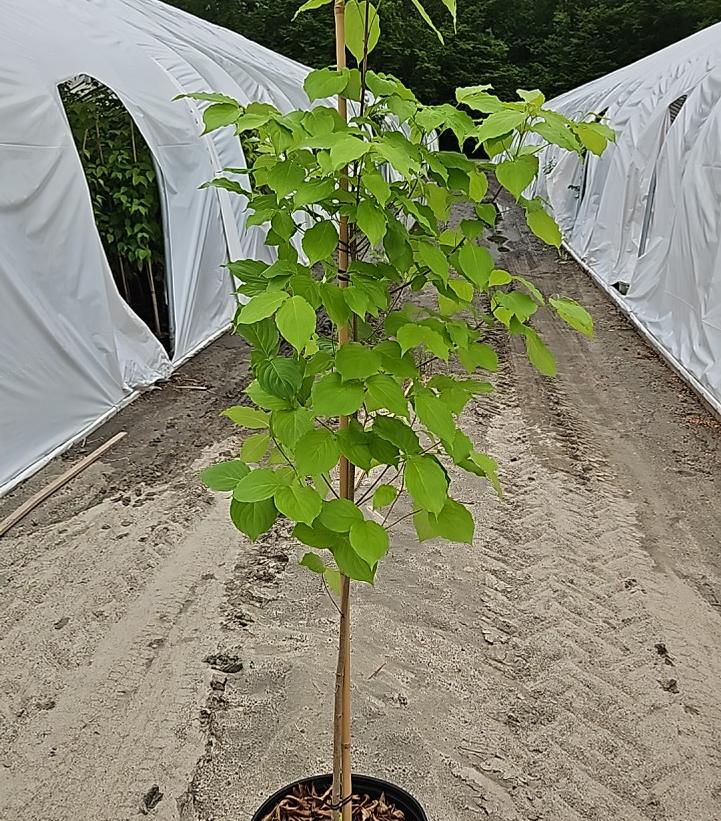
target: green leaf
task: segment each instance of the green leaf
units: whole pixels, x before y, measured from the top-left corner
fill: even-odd
[[[289,358],[278,356],[260,362],[256,368],[256,372],[261,388],[270,393],[283,399],[290,399],[294,397],[300,388],[303,378],[303,374],[298,363]]]
[[[316,328],[316,312],[308,302],[301,296],[293,296],[285,301],[277,313],[275,319],[278,329],[283,337],[299,352],[303,349],[310,339]]]
[[[422,344],[435,355],[444,360],[448,360],[449,350],[449,346],[440,334],[432,329],[426,326],[413,323],[407,323],[398,330],[396,337],[403,353]]]
[[[557,372],[555,359],[553,355],[535,331],[527,327],[524,333],[526,344],[527,353],[529,360],[540,373],[546,376],[555,377]]]
[[[452,17],[454,32],[457,30],[457,7],[456,0],[442,0],[443,5],[447,8]]]
[[[325,473],[331,470],[338,462],[340,451],[334,434],[325,428],[321,427],[308,432],[297,441],[295,449],[296,466],[300,473],[306,475],[313,475]]]
[[[341,596],[341,578],[339,572],[332,568],[328,568],[320,557],[313,553],[308,552],[304,556],[298,564],[306,567],[316,574],[323,575],[328,586],[337,595]]]
[[[269,415],[263,411],[243,406],[233,406],[222,411],[220,415],[226,417],[236,424],[242,427],[252,429],[265,429],[269,427]]]
[[[296,12],[293,18],[295,20],[296,17],[303,12],[316,9],[334,1],[332,0],[306,0],[306,2],[301,5]]]
[[[387,131],[373,143],[374,151],[384,160],[392,165],[399,174],[408,180],[414,171],[418,171],[420,167],[417,146],[410,142],[401,132]]]
[[[367,381],[365,401],[366,409],[371,412],[381,409],[386,409],[395,415],[409,417],[408,403],[400,384],[393,376],[379,374],[370,377]]]
[[[483,121],[476,131],[475,135],[479,142],[500,137],[522,125],[526,119],[526,115],[523,111],[509,110],[502,110],[491,114]]]
[[[403,379],[412,379],[417,378],[418,372],[416,368],[411,354],[402,354],[399,344],[394,340],[386,340],[376,345],[374,349],[381,357],[381,363],[383,370],[396,376]]]
[[[452,441],[443,442],[443,446],[446,451],[451,457],[456,464],[462,464],[470,455],[473,449],[471,440],[463,431],[457,430]]]
[[[357,209],[356,219],[358,228],[365,234],[373,246],[379,245],[386,233],[387,224],[385,212],[370,200],[363,200],[359,205]]]
[[[382,176],[381,174],[375,171],[365,171],[362,177],[363,184],[367,190],[374,196],[381,206],[385,206],[391,196],[391,190],[390,186]]]
[[[357,342],[347,342],[336,351],[335,364],[337,370],[345,381],[353,379],[365,380],[373,374],[377,374],[381,366],[380,357],[376,352]]]
[[[477,170],[474,172],[469,174],[469,187],[468,192],[470,200],[475,203],[480,203],[487,192],[488,188],[488,180],[486,176],[482,171]]]
[[[375,462],[379,464],[397,467],[400,460],[400,452],[397,447],[383,438],[372,432],[366,432],[366,438],[371,455]]]
[[[531,126],[530,130],[538,134],[549,143],[556,145],[566,150],[578,153],[580,146],[578,139],[566,123],[548,115],[553,113],[545,111],[540,113],[545,119],[545,121],[537,121]]]
[[[391,264],[402,272],[407,271],[410,267],[413,261],[413,255],[411,246],[408,240],[408,230],[397,218],[391,217],[388,221],[386,233],[383,242],[384,249]]]
[[[599,157],[604,151],[607,145],[607,138],[595,128],[593,123],[577,123],[572,127],[584,147]]]
[[[330,154],[331,163],[334,170],[337,170],[363,157],[370,149],[370,144],[359,138],[348,135],[343,135],[335,144],[331,149]]]
[[[521,155],[512,159],[503,161],[496,165],[495,172],[498,182],[518,200],[521,195],[534,180],[538,172],[538,158],[533,155]]]
[[[318,523],[329,530],[338,533],[347,533],[351,528],[354,523],[363,520],[363,514],[355,503],[349,500],[343,499],[334,499],[324,503],[318,519]]]
[[[573,300],[568,298],[552,298],[548,301],[555,309],[561,319],[572,328],[588,337],[592,337],[593,333],[593,320],[589,313],[579,304]]]
[[[362,319],[364,319],[369,307],[368,302],[367,294],[365,290],[354,285],[350,285],[343,290],[345,300],[351,311]]]
[[[340,572],[349,578],[373,584],[375,573],[368,563],[361,559],[351,546],[348,541],[342,540],[332,548],[333,555]]]
[[[298,189],[304,181],[306,173],[304,168],[291,160],[284,160],[276,163],[270,170],[267,177],[267,184],[277,195],[279,199]]]
[[[330,319],[337,327],[341,327],[349,320],[351,313],[344,296],[344,289],[339,288],[335,283],[322,283],[321,286],[322,303]]]
[[[445,253],[436,245],[427,241],[422,241],[418,243],[417,256],[420,262],[427,266],[445,282],[449,276],[449,264]]]
[[[335,190],[335,186],[332,180],[325,179],[323,180],[312,180],[304,181],[298,188],[293,199],[294,205],[298,208],[311,204],[319,203],[331,196]]]
[[[538,89],[529,90],[517,89],[516,92],[520,98],[530,105],[534,110],[538,110],[546,100],[545,95]]]
[[[269,357],[277,355],[279,348],[279,335],[273,319],[266,318],[256,323],[236,326],[236,333],[242,337],[255,349]]]
[[[342,537],[336,532],[330,530],[319,523],[317,518],[311,526],[301,523],[296,524],[293,531],[293,536],[305,545],[321,549],[329,549],[336,545]]]
[[[240,115],[240,109],[237,102],[220,102],[209,106],[203,113],[203,119],[205,127],[203,134],[206,134],[219,128],[233,124]]]
[[[271,498],[278,489],[287,485],[284,474],[270,468],[260,468],[250,472],[237,483],[233,490],[234,499],[241,502],[256,502]]]
[[[351,462],[366,472],[370,469],[372,462],[372,455],[369,444],[369,437],[357,420],[351,419],[348,426],[339,430],[337,434],[337,440],[342,454]]]
[[[254,403],[260,407],[270,410],[278,410],[289,409],[291,405],[288,399],[281,398],[264,390],[260,385],[259,380],[254,380],[244,391]]]
[[[465,280],[459,279],[453,279],[448,282],[449,287],[456,295],[460,299],[465,302],[469,303],[472,301],[475,291],[473,285]]]
[[[312,71],[307,75],[304,81],[304,88],[311,102],[315,100],[334,96],[342,93],[347,85],[348,79],[348,75],[330,68],[323,68],[318,70]]]
[[[484,222],[491,227],[495,226],[498,214],[494,203],[479,203],[475,205],[475,210],[478,217]]]
[[[501,286],[512,282],[513,278],[508,272],[500,269],[494,269],[489,278],[489,286]]]
[[[327,568],[324,574],[326,583],[333,593],[340,597],[342,594],[342,586],[341,575],[339,571],[331,568]]]
[[[268,450],[270,442],[270,435],[267,433],[258,433],[250,436],[244,440],[240,450],[240,455],[242,459],[248,462],[258,462],[264,457]]]
[[[461,271],[467,279],[473,283],[478,289],[483,290],[487,287],[489,275],[495,266],[494,261],[490,253],[486,248],[470,243],[465,243],[458,252],[458,263]]]
[[[408,456],[405,467],[405,485],[415,504],[422,509],[432,513],[441,513],[447,497],[448,479],[444,469],[434,457],[421,455]]]
[[[345,28],[346,46],[359,64],[363,61],[365,53],[370,53],[378,43],[380,35],[380,21],[377,9],[373,4],[364,1],[360,2],[356,0],[346,0],[345,7]],[[367,50],[365,46],[366,30],[368,37]]]
[[[478,367],[482,368],[491,372],[495,372],[498,367],[498,355],[492,347],[485,343],[473,343],[466,349],[459,349],[457,354],[460,362],[467,372],[471,373]]]
[[[419,510],[414,513],[412,518],[417,537],[420,543],[426,541],[435,537],[435,533],[430,522],[430,516],[428,512],[424,510]]]
[[[201,480],[205,486],[214,491],[233,491],[239,480],[251,472],[248,466],[244,461],[238,460],[232,460],[219,463],[209,467],[202,471],[201,476]]]
[[[180,94],[173,98],[173,102],[182,99],[191,99],[201,101],[225,103],[235,103],[237,106],[237,101],[230,96],[218,93],[200,92],[193,93]]]
[[[387,416],[376,416],[373,422],[372,429],[375,434],[396,446],[404,453],[409,454],[415,454],[419,453],[421,449],[419,440],[417,434],[405,423],[400,419]]]
[[[305,253],[308,258],[308,264],[312,266],[319,261],[330,258],[334,252],[338,244],[338,232],[335,224],[329,220],[324,220],[317,223],[305,232],[302,241],[302,246]]]
[[[329,417],[353,415],[363,404],[363,386],[361,382],[343,381],[339,373],[328,373],[314,384],[312,391],[312,397],[313,409],[316,415]]]
[[[303,566],[315,573],[323,575],[327,569],[322,559],[316,554],[309,552],[307,552],[300,561],[299,565]]]
[[[391,504],[395,501],[398,492],[395,486],[388,484],[380,484],[373,495],[373,501],[372,505],[374,510],[378,510]]]
[[[482,86],[465,87],[456,89],[455,95],[458,102],[467,106],[476,111],[483,113],[493,113],[503,111],[504,107],[502,101],[497,97],[487,92],[493,87],[489,85],[480,85]]]
[[[540,291],[531,281],[524,277],[519,275],[512,277],[515,281],[519,282],[526,288],[538,305],[545,305],[545,300],[543,295]]]
[[[412,0],[413,4],[424,21],[428,26],[437,36],[441,44],[444,44],[444,39],[441,33],[437,28],[421,3],[420,0]]]
[[[305,407],[296,407],[296,408],[274,411],[271,418],[271,427],[276,438],[286,447],[294,448],[300,438],[313,429],[314,425],[312,412]]]
[[[441,537],[449,541],[468,544],[473,544],[475,525],[472,515],[462,504],[449,498],[445,502],[442,510],[436,515],[431,514],[428,519],[435,536]]]
[[[290,296],[284,291],[267,291],[253,297],[240,311],[235,322],[239,324],[253,324],[265,318],[273,315],[278,309]]]
[[[230,517],[235,527],[249,537],[253,541],[270,529],[277,519],[277,511],[271,498],[253,503],[240,502],[234,499],[230,503]]]
[[[351,546],[359,557],[367,562],[370,567],[374,568],[387,552],[389,545],[389,538],[386,529],[376,522],[364,519],[353,524],[350,530],[349,535]]]
[[[497,304],[502,306],[521,322],[526,322],[538,309],[538,303],[528,295],[519,291],[515,290],[507,293],[495,293],[494,300]]]
[[[486,454],[478,452],[473,452],[467,463],[462,463],[462,467],[475,473],[484,476],[491,483],[499,497],[502,496],[502,488],[497,476],[497,463],[490,457]]]
[[[456,431],[456,425],[452,414],[445,402],[428,390],[421,389],[415,391],[414,400],[414,406],[419,419],[428,431],[435,434],[442,439],[452,440]]]
[[[535,200],[527,205],[526,216],[527,223],[531,231],[540,239],[549,245],[560,248],[562,240],[560,229],[554,219],[544,210],[543,206],[539,200]]]
[[[309,486],[294,482],[289,485],[278,489],[274,495],[275,504],[279,511],[293,521],[311,525],[321,511],[322,499],[319,493]]]

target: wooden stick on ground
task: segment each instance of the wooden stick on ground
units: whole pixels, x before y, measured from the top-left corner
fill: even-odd
[[[4,534],[35,508],[86,468],[97,460],[114,445],[126,436],[128,432],[122,431],[100,446],[51,482],[43,489],[30,498],[11,514],[0,522],[0,537]]]

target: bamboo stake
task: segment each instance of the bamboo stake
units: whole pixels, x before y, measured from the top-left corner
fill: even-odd
[[[130,304],[130,294],[123,261],[122,257],[118,252],[117,256],[120,269],[120,273],[124,292],[124,296],[126,303]]]
[[[51,482],[43,489],[34,495],[24,503],[15,511],[0,522],[0,537],[4,534],[35,508],[99,458],[115,444],[126,436],[128,432],[122,431],[103,444]]]
[[[351,821],[352,811],[350,672],[350,578],[342,576],[342,586],[338,657],[336,679],[334,718],[333,785],[332,789],[333,821]],[[334,0],[334,10],[337,70],[341,70],[346,67],[345,43],[345,11],[344,0]],[[338,282],[340,288],[348,287],[347,275],[349,258],[349,237],[347,217],[341,215],[339,223]],[[354,482],[353,467],[346,457],[341,457],[339,469],[341,498],[353,500],[354,495]],[[347,344],[351,330],[347,324],[339,328],[339,345]],[[341,117],[347,121],[347,100],[339,94],[338,101],[338,110]],[[349,187],[347,168],[342,171],[340,185],[346,191]],[[348,427],[349,417],[340,417],[340,428]],[[341,812],[337,809],[342,802]]]
[[[156,335],[160,340],[162,336],[162,331],[160,321],[158,303],[154,279],[152,265],[152,264],[149,258],[146,262],[146,268],[150,290],[156,331]]]
[[[341,755],[342,785],[342,800],[346,801],[342,808],[342,821],[352,821],[352,777],[351,754],[351,620],[350,597],[350,579],[343,575],[342,580],[341,615],[340,620],[340,654],[343,660],[342,699]]]

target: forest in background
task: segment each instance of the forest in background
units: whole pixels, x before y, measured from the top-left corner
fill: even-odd
[[[549,98],[630,63],[721,20],[721,0],[513,0],[459,0],[457,33],[444,26],[445,46],[441,44],[417,14],[409,0],[381,0],[380,9],[384,34],[374,56],[375,65],[403,80],[423,102],[434,104],[452,100],[455,87],[490,83],[501,97],[513,97],[517,88],[541,88]],[[314,68],[334,63],[333,29],[330,9],[292,19],[302,0],[276,0],[272,4],[258,0],[170,0],[172,5],[237,32],[265,46]],[[428,0],[425,5],[436,21],[448,19],[439,0]]]

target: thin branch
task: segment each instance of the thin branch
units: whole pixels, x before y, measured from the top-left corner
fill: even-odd
[[[340,498],[337,492],[330,482],[324,474],[321,474],[321,479],[322,477],[323,481],[336,498]]]
[[[328,586],[324,575],[321,576],[322,583],[326,593],[337,611],[341,616],[341,611],[330,590]]]
[[[418,509],[410,512],[402,516],[386,527],[387,530],[389,530],[404,520],[414,515],[419,512],[422,512]]]

